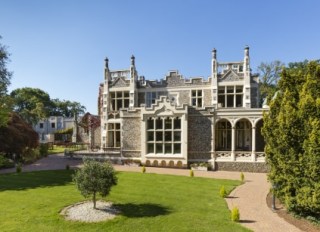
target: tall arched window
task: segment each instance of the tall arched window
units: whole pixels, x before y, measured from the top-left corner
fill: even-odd
[[[216,123],[215,132],[215,140],[216,150],[219,151],[230,151],[231,149],[231,141],[232,143],[231,136],[231,123],[228,121],[224,119],[222,120],[221,120]]]
[[[235,130],[236,130],[235,133],[236,138],[234,139],[236,140],[235,149],[239,151],[247,151],[251,150],[252,146],[252,126],[250,121],[246,119],[242,119],[236,123]]]

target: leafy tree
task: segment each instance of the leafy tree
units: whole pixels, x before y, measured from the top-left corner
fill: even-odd
[[[52,107],[52,102],[51,102],[49,94],[40,89],[36,88],[24,87],[26,88],[22,88],[16,89],[11,92],[11,96],[14,100],[14,111],[18,113],[24,120],[30,124],[36,124],[40,120],[49,116],[50,111]]]
[[[13,154],[16,154],[18,159],[29,149],[37,148],[38,144],[38,135],[29,124],[26,123],[18,114],[14,113],[10,113],[9,120],[7,126],[0,127],[0,151],[6,154],[7,156],[12,157]]]
[[[257,68],[260,75],[260,79],[259,88],[261,96],[261,100],[263,101],[268,96],[272,97],[276,91],[277,84],[280,77],[281,70],[283,69],[284,65],[285,64],[280,61],[276,60],[269,63],[265,62],[262,62]]]
[[[77,170],[73,178],[73,179],[81,193],[84,197],[88,197],[92,195],[93,204],[93,208],[96,209],[96,196],[98,193],[103,197],[107,196],[110,191],[112,186],[117,184],[117,178],[113,167],[109,161],[102,163],[92,160],[88,159],[84,159],[84,165],[82,169]]]
[[[57,116],[70,117],[80,115],[78,114],[83,114],[86,108],[78,102],[74,102],[66,100],[60,101],[59,99],[55,99],[51,100],[49,94],[40,89],[36,88],[24,87],[26,88],[22,88],[16,89],[11,92],[11,96],[14,101],[14,111],[20,114],[22,118],[30,124],[36,124],[40,120],[46,118],[50,116]]]
[[[86,108],[78,102],[74,102],[67,100],[62,100],[62,101],[58,99],[53,99],[52,102],[53,106],[51,110],[50,114],[54,116],[73,117],[85,113]]]
[[[269,178],[276,187],[275,192],[278,197],[283,201],[288,209],[300,214],[320,217],[320,148],[320,61],[305,62],[301,62],[291,63],[283,71],[278,84],[279,88],[278,94],[270,103],[270,111],[264,115],[264,121],[263,134],[266,141],[266,145],[265,149],[267,161],[271,169],[269,174]]]
[[[7,64],[9,61],[9,54],[6,47],[0,43],[0,126],[6,125],[8,118],[10,110],[10,100],[7,95],[7,88],[10,84],[10,81],[12,74],[7,68]],[[0,35],[0,39],[2,38]]]

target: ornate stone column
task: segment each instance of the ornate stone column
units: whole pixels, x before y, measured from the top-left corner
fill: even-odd
[[[255,127],[252,127],[252,157],[251,155],[252,159],[252,162],[255,162],[256,160],[256,153],[255,155],[256,149],[256,131]]]
[[[232,130],[232,134],[231,138],[232,136],[231,151],[231,161],[235,161],[235,128],[233,125]]]

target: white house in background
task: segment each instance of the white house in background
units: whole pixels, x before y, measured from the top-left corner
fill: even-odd
[[[54,142],[54,132],[71,128],[73,128],[74,124],[74,118],[72,117],[68,118],[60,116],[52,116],[46,119],[42,120],[41,120],[35,125],[33,127],[35,131],[39,134],[39,139],[40,143],[53,142]]]

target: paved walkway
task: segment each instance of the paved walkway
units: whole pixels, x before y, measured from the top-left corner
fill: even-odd
[[[246,227],[254,231],[261,232],[284,232],[282,231],[291,232],[302,231],[288,223],[270,210],[266,203],[266,197],[270,189],[270,185],[267,181],[266,174],[258,173],[244,173],[246,182],[234,190],[227,199],[229,210],[235,206],[239,207],[241,224]],[[69,159],[60,154],[58,155],[52,155],[42,159],[32,164],[21,167],[23,171],[49,170],[60,169],[65,169],[67,164],[72,168],[81,166],[82,160]],[[229,172],[223,171],[209,172],[195,171],[194,173],[196,177],[202,177],[224,179],[231,179],[240,180],[240,172]],[[147,173],[153,173],[189,176],[189,170],[183,169],[173,169],[161,168],[147,167]],[[140,172],[142,167],[134,167],[115,165],[115,169],[119,171],[127,171]],[[15,172],[15,168],[12,169],[0,170],[0,173],[8,173]]]

